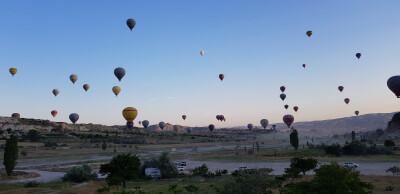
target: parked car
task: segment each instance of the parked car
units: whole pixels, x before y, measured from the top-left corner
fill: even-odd
[[[184,171],[185,169],[185,167],[183,166],[177,166],[178,171]]]
[[[345,162],[341,164],[343,165],[341,166],[354,167],[359,167],[359,165],[353,162]]]
[[[241,170],[246,170],[248,168],[245,166],[240,166],[242,167],[238,167],[234,169],[234,171]]]

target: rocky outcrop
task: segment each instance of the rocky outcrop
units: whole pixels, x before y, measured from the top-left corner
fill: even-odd
[[[396,131],[400,131],[400,111],[399,113],[395,113],[392,118],[391,121],[388,122],[386,131],[384,132],[391,133],[392,133]]]

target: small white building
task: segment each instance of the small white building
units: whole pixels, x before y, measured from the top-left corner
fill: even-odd
[[[160,169],[156,168],[146,168],[145,171],[146,176],[149,176],[153,178],[161,178],[161,173]]]

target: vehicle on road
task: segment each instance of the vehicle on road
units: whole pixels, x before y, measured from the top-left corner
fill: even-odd
[[[185,169],[185,167],[183,166],[177,166],[178,171],[184,171]]]
[[[353,167],[358,167],[360,166],[356,163],[352,162],[346,162],[342,163],[342,166]]]

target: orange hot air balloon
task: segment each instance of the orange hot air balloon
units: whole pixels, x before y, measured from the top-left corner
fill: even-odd
[[[345,98],[344,101],[347,105],[350,101],[350,99],[349,98]]]
[[[201,56],[205,55],[204,54],[204,51],[200,51]]]
[[[57,117],[55,116],[59,113],[55,110],[52,110],[51,113],[52,116],[55,117]]]
[[[186,119],[186,115],[182,115],[182,119],[185,120]]]
[[[89,87],[90,87],[89,84],[84,84],[83,87],[85,91],[88,91]]]
[[[59,94],[59,90],[57,89],[53,89],[53,91],[52,91],[55,97],[56,96]]]
[[[122,112],[123,117],[125,118],[127,122],[134,122],[132,121],[136,118],[138,113],[136,108],[132,107],[129,107],[125,108]]]
[[[224,78],[224,74],[220,74],[219,77],[220,80],[222,81]]]

